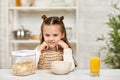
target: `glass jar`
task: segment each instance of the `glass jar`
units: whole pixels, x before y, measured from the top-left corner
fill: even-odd
[[[35,0],[21,0],[21,5],[24,6],[34,6],[35,2]]]
[[[65,0],[52,0],[50,5],[53,6],[65,6]],[[53,5],[53,3],[54,3],[54,4]]]
[[[17,51],[12,51],[12,68],[13,74],[19,76],[23,76],[35,73],[36,69],[36,52],[33,50],[21,50]]]
[[[19,7],[21,6],[21,0],[16,0],[16,6]]]
[[[67,36],[68,40],[71,40],[72,38],[72,27],[66,27]]]

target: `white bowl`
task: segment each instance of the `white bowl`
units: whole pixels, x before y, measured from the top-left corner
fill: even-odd
[[[51,64],[51,72],[57,74],[66,74],[70,72],[71,63],[70,62],[60,61],[52,61]]]

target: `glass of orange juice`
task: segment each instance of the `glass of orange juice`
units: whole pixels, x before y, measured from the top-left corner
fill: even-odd
[[[90,57],[90,75],[93,76],[99,76],[100,74],[100,53],[98,52],[93,52]]]

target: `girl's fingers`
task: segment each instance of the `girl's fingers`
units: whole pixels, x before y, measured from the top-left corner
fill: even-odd
[[[48,50],[49,46],[48,48],[48,45],[46,45],[45,50]]]
[[[45,41],[45,50],[48,50],[49,47],[47,43]]]
[[[58,44],[56,47],[57,51],[58,49]]]

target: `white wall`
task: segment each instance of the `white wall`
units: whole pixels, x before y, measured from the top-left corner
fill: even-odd
[[[9,50],[8,37],[8,33],[7,35],[8,29],[8,14],[7,7],[8,5],[7,0],[0,0],[0,6],[1,4],[0,9],[0,24],[1,22],[0,27],[0,68],[8,68],[10,65],[10,59]]]
[[[101,45],[101,43],[97,42],[96,43],[96,38],[101,35],[99,34],[106,33],[108,30],[107,25],[105,24],[108,19],[107,15],[113,11],[111,8],[111,2],[120,2],[119,0],[79,0],[79,23],[80,23],[78,28],[79,42],[78,47],[79,45],[79,54],[77,56],[79,59],[79,68],[89,68],[89,57],[91,52],[98,50],[98,49]],[[0,27],[0,62],[0,68],[7,68],[11,65],[9,65],[10,58],[9,54],[10,54],[8,50],[9,45],[8,44],[6,31],[8,30],[7,23],[7,5],[7,0],[0,0],[1,1],[0,4],[2,4],[1,12],[2,14],[0,15],[1,23],[2,23]],[[106,68],[106,66],[102,64],[101,68]],[[102,59],[105,54],[103,52],[102,55]]]
[[[107,33],[108,29],[107,25],[105,23],[107,22],[108,18],[108,16],[107,15],[111,13],[113,11],[111,7],[111,4],[112,2],[115,3],[119,1],[120,2],[119,0],[80,0],[79,7],[80,8],[79,11],[80,18],[79,16],[80,21],[79,30],[80,30],[78,35],[79,35],[79,62],[80,65],[78,66],[81,68],[89,68],[89,61],[90,53],[91,53],[99,49],[102,45],[101,43],[96,41],[96,38],[100,36],[102,34],[103,34]],[[101,68],[106,68],[106,67],[103,63],[102,61],[101,66]],[[102,60],[105,55],[105,53],[101,53],[101,56]]]

